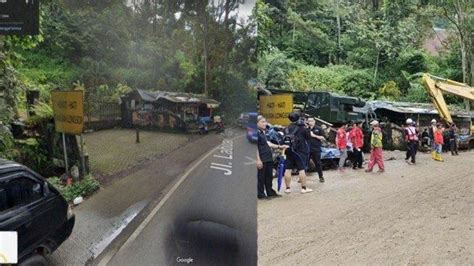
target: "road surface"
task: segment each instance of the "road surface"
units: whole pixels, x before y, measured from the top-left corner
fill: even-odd
[[[148,161],[141,162],[132,168],[115,175],[107,182],[108,184],[73,210],[76,215],[76,223],[71,235],[49,258],[49,264],[54,265],[84,265],[93,260],[103,252],[115,238],[139,220],[149,207],[155,204],[155,199],[157,200],[169,190],[169,186],[181,175],[185,172],[187,166],[205,154],[210,150],[222,142],[222,136],[213,134],[202,137],[196,138],[161,157]],[[132,142],[122,141],[123,146],[135,145],[133,136],[127,139]],[[150,142],[143,138],[141,144],[146,145]]]
[[[246,138],[242,135],[226,136],[221,145],[203,157],[183,176],[134,231],[121,239],[121,244],[108,250],[93,263],[100,265],[168,265],[192,262],[193,265],[255,265],[257,260],[256,213],[256,190],[255,145],[247,143]]]
[[[326,183],[319,184],[315,175],[308,184],[316,191],[309,194],[299,194],[299,185],[294,184],[292,194],[270,201],[258,202],[258,226],[259,265],[329,265],[344,264],[359,265],[363,264],[382,265],[428,264],[471,265],[474,261],[472,253],[474,249],[474,196],[473,192],[474,170],[474,152],[463,152],[458,156],[444,155],[445,163],[432,161],[429,154],[418,155],[417,166],[409,166],[403,160],[404,154],[400,152],[394,155],[396,160],[386,161],[386,172],[382,174],[349,170],[342,174],[335,171],[325,172]]]

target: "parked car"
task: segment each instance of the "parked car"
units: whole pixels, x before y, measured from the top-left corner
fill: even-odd
[[[237,122],[240,127],[245,128],[246,128],[249,121],[249,118],[251,113],[247,112],[243,112],[245,113],[241,113],[239,117]]]
[[[20,265],[49,265],[45,257],[57,249],[70,235],[73,229],[75,221],[75,217],[70,207],[65,199],[58,191],[41,176],[23,165],[0,158],[0,231],[16,231],[18,235],[18,260]]]
[[[258,139],[257,122],[257,120],[258,114],[255,112],[251,113],[248,113],[249,119],[248,117],[247,128],[247,140],[252,143],[256,143]]]

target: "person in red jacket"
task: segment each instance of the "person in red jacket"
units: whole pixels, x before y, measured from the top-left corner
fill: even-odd
[[[436,147],[434,159],[437,161],[444,161],[441,156],[442,151],[442,147],[444,143],[443,132],[441,125],[442,124],[437,124],[437,127],[434,133],[434,140]]]
[[[336,144],[341,154],[339,162],[339,165],[338,170],[340,171],[344,171],[344,166],[348,155],[347,148],[347,134],[346,136],[347,123],[345,123],[337,130],[336,139]]]
[[[364,140],[363,132],[361,128],[362,122],[355,122],[352,129],[349,134],[349,138],[350,138],[353,145],[353,151],[354,155],[353,168],[351,168],[355,170],[364,168],[362,166],[363,162],[362,148],[364,144]]]

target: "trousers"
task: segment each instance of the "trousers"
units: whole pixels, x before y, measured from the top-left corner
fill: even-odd
[[[258,170],[257,188],[258,198],[262,198],[266,196],[273,196],[277,194],[275,190],[274,191],[272,187],[273,175],[273,162],[264,162],[263,164],[263,168]]]
[[[375,164],[377,164],[380,170],[384,170],[383,155],[383,153],[382,148],[372,148],[371,152],[370,159],[368,167],[368,170],[372,170]]]

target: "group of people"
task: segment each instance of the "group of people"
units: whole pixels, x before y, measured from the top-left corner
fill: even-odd
[[[276,145],[268,139],[266,134],[267,122],[263,116],[258,116],[257,121],[258,132],[257,151],[257,161],[258,175],[257,190],[259,199],[269,199],[281,196],[272,187],[274,161],[272,149],[277,149],[285,153],[285,170],[284,174],[285,188],[284,193],[291,194],[291,176],[294,169],[298,170],[299,182],[301,186],[301,193],[308,193],[314,191],[307,187],[306,176],[310,159],[313,159],[320,183],[325,181],[322,170],[321,153],[322,144],[327,138],[324,129],[317,125],[315,117],[310,117],[305,120],[300,117],[299,113],[294,112],[289,115],[290,125],[284,129],[283,133],[287,141]],[[416,156],[420,140],[426,140],[431,147],[433,160],[443,161],[441,155],[444,142],[443,134],[445,130],[442,125],[433,119],[430,127],[426,129],[420,134],[415,121],[407,119],[404,127],[407,149],[405,161],[411,165],[416,164]],[[340,154],[338,170],[344,172],[349,151],[352,155],[352,169],[356,170],[363,169],[363,157],[364,135],[362,129],[362,121],[345,123],[337,130],[335,142]],[[378,173],[385,172],[383,157],[383,134],[378,121],[375,120],[369,123],[371,128],[370,143],[370,158],[365,172],[372,172],[375,166],[379,166]],[[458,155],[457,146],[457,130],[456,125],[451,125],[448,133],[451,151],[453,155]]]
[[[453,124],[447,129],[440,123],[433,119],[429,128],[425,128],[421,136],[421,142],[427,144],[425,145],[431,146],[432,158],[437,161],[444,161],[441,156],[445,142],[444,132],[447,130],[447,138],[449,141],[449,147],[451,154],[455,156],[458,155],[457,134],[457,126]],[[416,153],[417,153],[420,136],[419,132],[416,126],[416,122],[411,119],[407,119],[405,129],[405,140],[407,144],[406,162],[411,165],[416,164]]]
[[[348,153],[352,151],[352,169],[354,170],[363,169],[363,153],[362,149],[364,145],[364,135],[362,129],[362,121],[354,122],[345,123],[337,130],[335,142],[341,154],[339,162],[338,170],[343,172],[345,168],[345,164],[348,157]],[[371,155],[367,172],[371,172],[376,163],[379,167],[379,172],[383,172],[384,170],[382,151],[382,133],[378,121],[374,120],[371,124],[372,130],[372,134],[370,139]]]
[[[272,149],[277,149],[282,150],[286,157],[284,174],[285,188],[284,192],[288,194],[291,193],[291,177],[293,169],[298,170],[299,182],[301,185],[301,193],[309,193],[314,191],[306,185],[306,173],[309,164],[309,160],[313,159],[320,183],[325,182],[322,169],[321,154],[322,143],[326,140],[326,135],[324,129],[316,124],[316,119],[310,116],[306,121],[300,117],[298,113],[294,112],[289,115],[290,125],[283,131],[287,141],[282,144],[276,144],[269,141],[266,134],[267,124],[266,119],[262,116],[257,117],[258,136],[257,145],[257,163],[258,173],[257,190],[259,199],[269,199],[281,196],[272,188],[273,172],[274,163]],[[349,132],[349,122],[337,130],[336,143],[341,153],[341,157],[339,161],[339,170],[343,171],[349,150],[353,151],[354,156],[352,167],[354,170],[363,169],[363,155],[362,148],[364,144],[364,136],[361,127],[361,122],[350,123],[351,128]],[[371,123],[372,128],[371,145],[372,148],[370,160],[367,172],[371,171],[376,163],[379,167],[379,172],[383,172],[384,168],[382,154],[382,133],[376,120]]]

